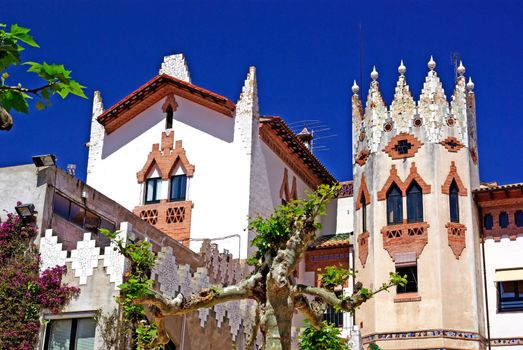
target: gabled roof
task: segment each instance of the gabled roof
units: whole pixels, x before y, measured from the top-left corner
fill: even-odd
[[[350,246],[350,233],[341,233],[339,234],[335,234],[319,236],[314,242],[309,245],[309,249],[320,249],[331,248],[346,247]]]
[[[209,108],[227,116],[232,117],[235,109],[235,104],[226,98],[222,96],[192,84],[175,78],[166,74],[162,74],[155,77],[125,97],[100,115],[97,119],[105,128],[107,133],[111,133],[157,102],[167,95],[171,93],[182,97]]]
[[[260,118],[260,134],[262,138],[280,157],[293,165],[293,170],[302,177],[305,182],[313,189],[321,184],[331,184],[336,183],[336,180],[323,165],[287,125],[281,117],[273,116],[264,116]],[[270,137],[269,134],[275,135],[279,142]],[[293,158],[297,160],[293,163]]]

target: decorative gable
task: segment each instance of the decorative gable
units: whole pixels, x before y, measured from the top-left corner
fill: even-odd
[[[186,156],[186,152],[182,147],[182,141],[178,140],[174,143],[174,132],[162,132],[161,150],[159,144],[153,144],[152,149],[143,168],[137,174],[138,182],[141,183],[145,182],[147,175],[154,166],[155,164],[158,169],[160,177],[164,180],[168,180],[172,172],[179,163],[183,166],[188,177],[192,176],[195,168],[194,165],[190,164]]]

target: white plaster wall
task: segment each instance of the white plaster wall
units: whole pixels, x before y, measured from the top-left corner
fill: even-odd
[[[173,130],[175,140],[182,140],[188,161],[195,166],[194,176],[188,179],[188,200],[193,201],[191,228],[191,238],[216,238],[228,235],[242,233],[246,227],[248,209],[244,207],[246,203],[242,198],[248,195],[245,190],[238,189],[240,167],[237,163],[239,148],[233,142],[233,119],[175,95],[179,107],[174,114]],[[112,133],[105,136],[101,160],[97,162],[88,179],[88,184],[119,203],[130,210],[143,203],[143,186],[138,184],[136,174],[144,165],[154,143],[161,143],[161,135],[165,127],[165,115],[161,109],[163,99]],[[228,249],[237,257],[238,251],[238,237],[223,241],[218,241],[221,247]],[[193,241],[191,248],[197,250],[202,243]],[[162,195],[168,195],[166,189]]]
[[[485,251],[486,283],[489,312],[491,338],[498,338],[523,337],[523,312],[497,312],[497,290],[495,280],[495,272],[500,269],[517,268],[523,267],[523,235],[519,235],[515,241],[511,241],[506,237],[502,238],[500,242],[496,242],[492,239],[486,239],[484,247]],[[509,349],[523,349],[523,346],[511,347]]]
[[[349,197],[339,198],[337,199],[336,228],[336,233],[349,233],[354,231],[354,208],[353,197],[351,196]]]

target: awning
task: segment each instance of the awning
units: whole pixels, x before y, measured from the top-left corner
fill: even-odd
[[[516,269],[512,269],[496,270],[495,275],[495,281],[497,282],[510,281],[519,281],[519,280],[523,281],[523,268],[518,268]]]

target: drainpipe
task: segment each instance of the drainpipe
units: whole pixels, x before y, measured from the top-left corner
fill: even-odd
[[[485,250],[484,243],[485,239],[482,220],[483,216],[482,209],[478,204],[479,216],[479,225],[481,233],[481,240],[482,262],[483,278],[485,298],[486,316],[487,338],[487,346],[489,350],[491,350],[491,344],[490,323],[489,308],[488,297],[487,286],[486,271]]]

